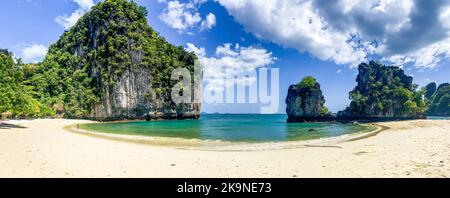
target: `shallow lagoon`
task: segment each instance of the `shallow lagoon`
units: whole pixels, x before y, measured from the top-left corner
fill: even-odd
[[[326,137],[332,137],[347,134],[372,130],[373,127],[358,125],[334,123],[286,123],[287,115],[271,115],[249,114],[208,114],[203,116],[198,120],[155,121],[148,122],[144,121],[134,122],[120,122],[100,123],[84,124],[79,127],[84,130],[116,134],[136,135],[164,137],[174,137],[190,139],[235,141],[256,142],[308,140]]]

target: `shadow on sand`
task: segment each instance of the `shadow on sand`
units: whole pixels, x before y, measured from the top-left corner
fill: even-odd
[[[19,128],[27,128],[19,125],[18,125],[6,123],[0,121],[0,129],[4,129]]]

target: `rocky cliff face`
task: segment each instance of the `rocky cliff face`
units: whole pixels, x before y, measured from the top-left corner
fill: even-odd
[[[326,113],[324,105],[325,101],[324,97],[320,88],[320,84],[316,82],[315,78],[307,77],[298,84],[289,86],[288,95],[286,99],[286,103],[287,107],[286,112],[288,116],[288,122],[295,122],[316,121],[320,121],[326,119]]]
[[[430,99],[429,106],[428,115],[433,116],[450,116],[450,84],[448,83],[444,83],[440,85],[439,86],[435,92],[429,97]]]
[[[372,61],[369,64],[363,63],[358,66],[359,73],[356,80],[358,84],[350,94],[351,104],[347,109],[338,113],[338,119],[358,119],[381,120],[412,119],[425,118],[425,113],[426,105],[422,98],[422,94],[416,91],[417,85],[412,84],[413,78],[405,74],[401,68],[392,66],[385,66],[376,62]]]
[[[200,71],[194,72],[194,64],[197,59],[195,54],[186,52],[182,47],[177,47],[170,44],[149,26],[145,16],[146,10],[133,2],[129,2],[125,0],[105,0],[94,7],[84,16],[54,44],[50,47],[49,52],[41,67],[42,72],[62,68],[61,77],[67,80],[66,84],[73,86],[75,90],[70,92],[63,90],[50,94],[52,98],[57,98],[57,103],[63,104],[66,117],[84,117],[104,120],[127,119],[175,119],[196,118],[200,117],[201,103],[201,83],[194,84],[194,79],[201,81]],[[171,90],[177,82],[171,79],[172,71],[177,68],[185,68],[190,72],[192,80],[191,87],[192,103],[175,104],[171,97]],[[78,93],[80,97],[72,97]]]

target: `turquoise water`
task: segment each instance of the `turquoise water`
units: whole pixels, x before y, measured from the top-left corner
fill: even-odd
[[[117,134],[169,137],[177,137],[191,139],[213,140],[236,141],[255,142],[278,141],[286,141],[316,139],[317,138],[337,136],[367,130],[371,130],[366,126],[355,125],[350,124],[318,123],[286,123],[286,115],[233,114],[209,114],[207,115],[202,115],[201,119],[197,120],[156,121],[146,122],[147,121],[136,122],[102,123],[90,124],[86,124],[79,126],[83,129],[93,131]]]
[[[432,120],[450,120],[450,117],[436,116],[428,116],[427,119]]]

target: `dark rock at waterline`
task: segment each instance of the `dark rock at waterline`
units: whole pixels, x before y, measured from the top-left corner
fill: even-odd
[[[289,115],[287,121],[289,123],[296,123],[313,122],[333,122],[337,121],[340,122],[340,120],[338,120],[336,116],[332,115],[328,115],[329,116],[306,117],[299,117],[293,116],[289,117]],[[342,122],[348,122],[350,121],[342,120]]]

